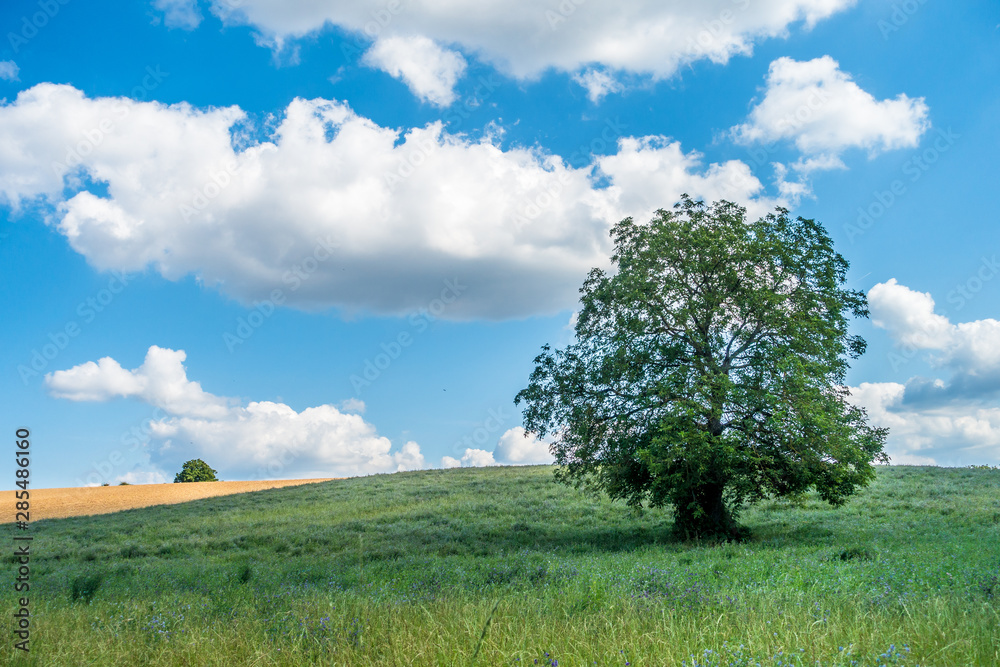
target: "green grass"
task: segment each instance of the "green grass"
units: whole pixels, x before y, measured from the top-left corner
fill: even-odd
[[[643,514],[555,483],[549,467],[427,471],[335,481],[86,518],[41,521],[32,524],[32,637],[30,658],[17,657],[10,635],[0,650],[0,662],[40,665],[523,665],[747,666],[834,665],[1000,665],[1000,470],[893,467],[880,469],[877,481],[841,508],[831,508],[809,495],[796,500],[767,502],[745,511],[741,520],[753,530],[753,540],[742,544],[684,544],[672,538],[669,512],[648,511]],[[14,559],[5,558],[5,619],[13,613]]]

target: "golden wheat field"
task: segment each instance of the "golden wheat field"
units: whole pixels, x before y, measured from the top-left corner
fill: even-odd
[[[122,510],[183,502],[217,496],[234,494],[327,481],[332,478],[259,481],[228,481],[150,484],[119,486],[30,489],[31,511],[31,521],[36,520],[111,513]],[[13,500],[15,490],[5,492]]]

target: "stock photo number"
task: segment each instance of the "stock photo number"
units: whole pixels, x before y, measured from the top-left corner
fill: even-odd
[[[17,608],[13,615],[13,634],[15,638],[14,648],[25,652],[29,652],[30,624],[29,599],[26,595],[30,589],[30,543],[33,538],[29,535],[14,535],[14,561],[17,565],[14,592],[24,595],[18,599]],[[28,429],[22,428],[15,431],[15,461],[16,465],[15,476],[15,525],[18,530],[27,531],[29,527],[30,512],[29,493],[28,489],[30,476],[30,433]]]

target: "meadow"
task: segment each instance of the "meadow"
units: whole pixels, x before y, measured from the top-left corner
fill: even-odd
[[[809,496],[766,502],[745,510],[741,519],[754,533],[748,543],[686,544],[673,538],[668,510],[638,512],[553,482],[551,466],[421,471],[347,479],[94,516],[38,521],[31,525],[31,653],[24,657],[6,632],[0,662],[19,665],[440,665],[763,666],[1000,665],[1000,470],[881,467],[876,482],[838,509]],[[4,617],[13,618],[15,562],[4,558]]]

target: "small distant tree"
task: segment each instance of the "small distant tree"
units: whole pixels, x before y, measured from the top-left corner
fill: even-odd
[[[864,410],[849,402],[845,379],[849,359],[862,355],[866,342],[848,331],[851,318],[868,316],[865,294],[843,287],[848,266],[821,225],[810,219],[792,219],[784,208],[755,221],[746,220],[745,209],[727,201],[709,206],[686,197],[672,211],[660,210],[648,224],[636,224],[629,217],[613,228],[615,273],[594,269],[581,288],[582,305],[575,327],[576,341],[563,350],[542,349],[527,387],[517,395],[516,403],[525,402],[525,430],[541,435],[553,434],[558,480],[594,489],[634,506],[673,506],[675,531],[683,538],[709,537],[740,538],[747,534],[735,519],[741,504],[773,496],[793,496],[814,487],[823,500],[838,505],[875,477],[873,462],[888,462],[883,449],[887,430],[869,426]]]
[[[175,476],[174,483],[189,482],[196,482],[219,481],[216,476],[216,471],[210,467],[201,459],[188,460],[183,464],[182,470]]]

